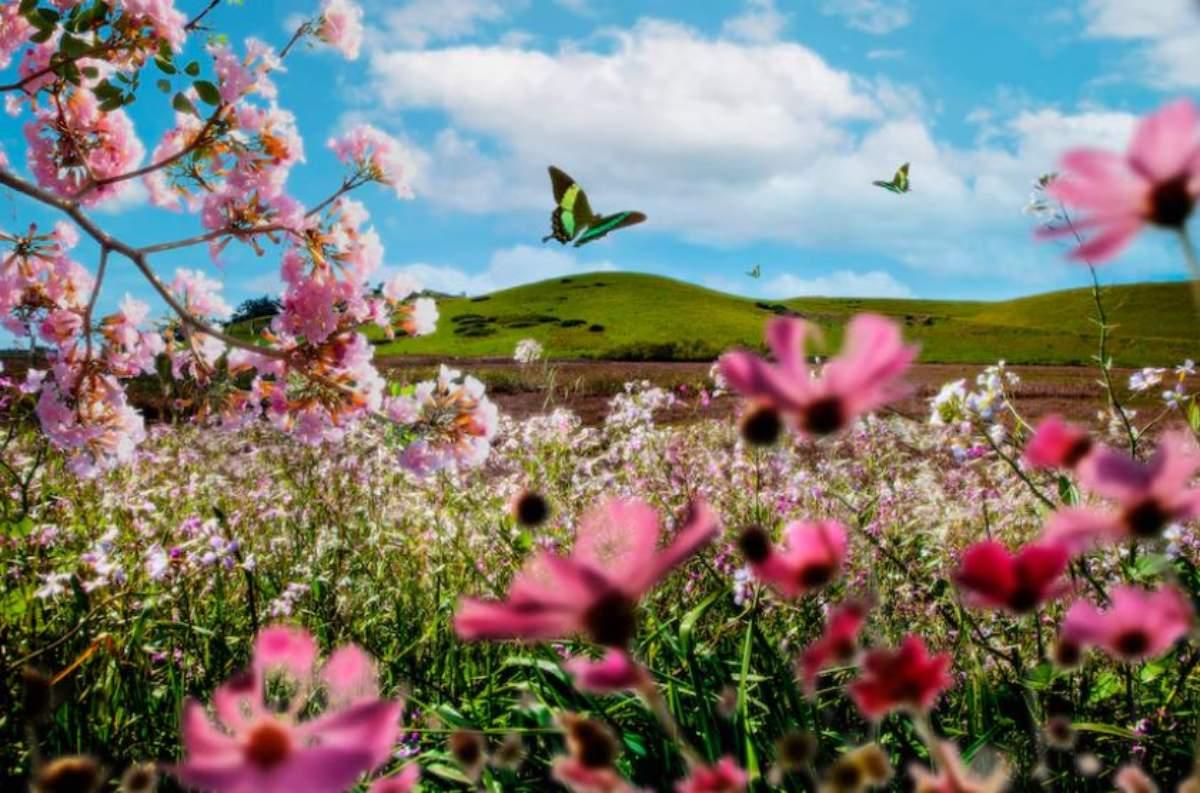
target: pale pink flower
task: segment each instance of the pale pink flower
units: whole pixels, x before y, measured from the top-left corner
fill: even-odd
[[[1008,787],[1008,770],[1002,762],[985,778],[980,778],[963,764],[957,745],[949,741],[937,741],[932,752],[938,771],[935,773],[920,765],[914,764],[908,768],[914,783],[914,793],[1000,793]]]
[[[1113,779],[1114,784],[1121,793],[1158,793],[1158,786],[1138,765],[1126,764],[1118,770]]]
[[[1190,631],[1193,623],[1193,609],[1186,595],[1169,585],[1153,592],[1128,586],[1113,588],[1110,593],[1111,605],[1103,611],[1082,599],[1071,606],[1064,618],[1060,633],[1060,643],[1076,651],[1095,645],[1117,658],[1130,661],[1154,658],[1166,653],[1175,642]]]
[[[128,18],[138,20],[152,28],[156,37],[168,43],[172,50],[178,52],[183,48],[187,35],[185,28],[187,17],[175,8],[173,0],[108,0],[109,4],[121,12]]]
[[[358,58],[363,36],[363,10],[359,5],[351,0],[322,0],[319,25],[316,34],[319,39],[337,49],[350,61]]]
[[[217,722],[210,721],[202,706],[194,701],[186,703],[181,727],[187,759],[172,771],[184,785],[214,793],[342,793],[363,775],[387,762],[400,730],[401,703],[378,699],[374,687],[374,669],[366,655],[356,648],[341,648],[319,672],[315,669],[316,645],[307,631],[275,626],[261,632],[256,640],[252,668],[219,687],[212,698]],[[269,674],[284,672],[300,689],[285,712],[277,712],[267,704],[265,686]],[[328,691],[332,702],[322,715],[304,721],[299,718],[310,692],[320,685]]]
[[[411,155],[397,139],[368,124],[363,124],[352,128],[344,137],[328,140],[328,146],[342,163],[353,165],[363,177],[391,186],[400,198],[412,198],[412,189],[406,182]]]
[[[741,793],[746,790],[748,779],[747,773],[739,767],[732,757],[726,756],[713,766],[694,766],[688,778],[676,784],[676,793]]]
[[[1121,452],[1105,448],[1091,453],[1077,471],[1081,484],[1090,491],[1116,501],[1119,509],[1106,511],[1083,507],[1060,509],[1049,517],[1044,533],[1047,542],[1063,544],[1070,552],[1079,552],[1094,544],[1127,539],[1145,539],[1158,537],[1169,524],[1186,522],[1200,515],[1200,488],[1189,485],[1200,466],[1200,455],[1193,440],[1185,433],[1169,432],[1164,434],[1154,455],[1148,463],[1142,463]]]
[[[421,297],[411,303],[397,307],[395,320],[397,327],[409,336],[418,336],[427,335],[435,332],[439,314],[436,303],[432,298]]]
[[[756,527],[746,530],[739,539],[739,545],[756,578],[768,584],[785,597],[796,598],[826,585],[836,577],[843,563],[847,548],[847,534],[844,526],[835,519],[811,522],[795,521],[785,527],[786,549],[775,548],[765,531]]]
[[[742,395],[784,415],[798,431],[812,435],[827,435],[846,427],[860,414],[876,409],[905,395],[908,391],[901,378],[917,355],[917,347],[903,345],[898,326],[884,317],[863,313],[850,320],[842,353],[823,367],[819,376],[810,371],[805,356],[805,338],[811,328],[804,320],[786,317],[776,318],[767,323],[766,340],[776,359],[774,365],[747,351],[728,352],[720,358],[720,371],[731,387]]]
[[[815,696],[818,676],[831,663],[850,663],[856,655],[858,647],[858,635],[866,620],[868,609],[866,603],[859,601],[849,601],[838,606],[829,616],[822,636],[802,652],[797,666],[807,697]]]
[[[11,61],[12,55],[28,42],[30,36],[33,32],[33,28],[19,11],[20,3],[10,1],[0,5],[0,69],[7,68]]]
[[[374,781],[369,789],[368,793],[411,793],[415,788],[421,776],[420,767],[417,763],[409,763],[394,775]]]
[[[641,691],[653,683],[648,672],[623,649],[609,648],[601,660],[595,661],[583,656],[578,656],[567,661],[564,665],[567,672],[574,678],[576,688],[584,692],[596,694],[618,693],[624,691]]]
[[[1088,213],[1072,226],[1057,228],[1042,233],[1050,235],[1072,234],[1075,229],[1095,233],[1071,253],[1073,258],[1100,263],[1119,254],[1146,224],[1182,230],[1200,196],[1200,115],[1191,100],[1184,98],[1164,106],[1141,121],[1125,155],[1094,149],[1076,149],[1067,153],[1062,160],[1062,173],[1048,185],[1047,191],[1066,205],[1080,208]]]
[[[696,501],[669,546],[659,550],[660,523],[656,511],[641,501],[611,499],[586,514],[580,522],[573,554],[567,558],[543,551],[531,560],[512,582],[507,602],[464,599],[454,620],[459,637],[470,640],[515,638],[554,639],[583,633],[598,645],[627,648],[636,633],[638,601],[655,583],[713,539],[720,530],[716,518],[703,501]]]
[[[1025,448],[1023,457],[1028,464],[1035,468],[1062,468],[1073,469],[1097,447],[1085,430],[1068,424],[1059,415],[1050,415],[1043,419],[1037,426],[1034,434]]]
[[[398,273],[383,284],[382,295],[390,301],[399,302],[420,291],[422,287],[417,279],[405,273]]]
[[[220,294],[223,286],[220,282],[210,278],[198,270],[180,268],[175,270],[175,278],[171,284],[171,288],[191,313],[202,318],[228,319],[233,313],[232,309],[224,300]]]

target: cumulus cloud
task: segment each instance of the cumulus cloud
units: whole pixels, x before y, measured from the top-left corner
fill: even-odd
[[[841,17],[849,27],[873,35],[884,35],[906,26],[911,23],[911,14],[907,0],[825,0],[822,6],[822,12],[828,15]]]
[[[406,46],[420,48],[437,41],[451,41],[468,37],[477,33],[483,24],[503,20],[513,11],[523,7],[524,3],[520,0],[410,0],[400,7],[388,10],[382,16],[390,42],[397,42]]]
[[[726,20],[722,29],[725,36],[750,42],[763,43],[776,40],[787,24],[787,17],[776,8],[775,0],[746,0],[746,7],[743,14]]]
[[[1134,57],[1135,72],[1148,84],[1165,89],[1200,88],[1200,6],[1193,0],[1085,0],[1082,7],[1086,37],[1125,40],[1137,45]]]
[[[582,261],[572,252],[550,248],[542,248],[526,245],[519,245],[495,251],[484,269],[476,272],[470,272],[458,266],[423,263],[414,263],[384,268],[383,280],[402,272],[416,279],[424,288],[449,294],[477,295],[536,281],[593,271],[611,271],[618,268],[609,260]]]
[[[737,294],[778,299],[807,296],[832,297],[872,297],[905,298],[914,296],[913,291],[890,273],[880,270],[861,271],[837,270],[824,274],[808,277],[790,273],[783,273],[752,282],[743,279],[737,280],[722,276],[715,276],[705,279],[705,284],[711,288]]]

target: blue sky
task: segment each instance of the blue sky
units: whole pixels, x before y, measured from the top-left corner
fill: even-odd
[[[356,121],[369,121],[406,141],[416,199],[404,202],[377,185],[359,191],[386,245],[388,272],[408,270],[434,289],[473,293],[593,268],[650,271],[740,293],[780,298],[809,294],[998,298],[1084,284],[1087,273],[1061,259],[1061,248],[1031,240],[1030,219],[1021,213],[1032,178],[1052,168],[1064,148],[1082,144],[1123,147],[1137,116],[1178,95],[1195,95],[1200,85],[1200,14],[1192,0],[1007,0],[1001,4],[934,0],[419,0],[367,3],[368,40],[361,57],[351,64],[325,49],[297,52],[278,79],[280,103],[297,114],[308,161],[294,170],[289,189],[301,202],[314,203],[329,193],[341,175],[324,142]],[[585,186],[596,210],[642,209],[650,222],[579,250],[541,243],[552,206],[545,166],[561,165]],[[153,260],[166,276],[177,266],[198,267],[223,280],[230,302],[277,289],[277,252],[231,251],[219,269],[198,248]],[[282,44],[307,2],[247,0],[240,6],[221,6],[209,20],[236,41],[250,34]],[[113,231],[139,245],[197,232],[198,218],[161,211],[135,199],[97,214]],[[1170,239],[1148,235],[1102,273],[1109,282],[1183,277],[1183,267]],[[150,80],[132,114],[150,151],[171,114]],[[114,306],[126,291],[154,302],[132,267],[117,260],[101,306]],[[869,185],[911,160],[914,193],[899,198]],[[0,201],[0,226],[48,218],[17,197]],[[22,159],[21,120],[0,119],[0,141],[13,160]],[[757,264],[764,270],[758,282],[742,274]],[[176,0],[181,8],[201,7],[201,0]]]

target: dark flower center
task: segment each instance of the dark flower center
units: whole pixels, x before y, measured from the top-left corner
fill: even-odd
[[[1172,228],[1182,228],[1195,207],[1195,199],[1188,190],[1188,174],[1182,174],[1170,180],[1157,185],[1150,196],[1150,221],[1156,225]]]
[[[1149,636],[1141,629],[1134,628],[1123,632],[1116,637],[1114,644],[1119,653],[1127,657],[1138,657],[1145,654],[1150,645]]]
[[[537,526],[543,523],[549,516],[549,505],[545,498],[536,492],[529,491],[522,494],[515,503],[515,515],[518,522],[523,525],[529,527]]]
[[[834,658],[840,662],[847,662],[854,658],[857,647],[855,641],[847,637],[840,637],[832,644],[832,654]]]
[[[610,768],[616,759],[617,747],[611,733],[599,723],[586,719],[577,719],[572,721],[569,727],[569,738],[572,745],[572,752],[580,764],[588,768]]]
[[[1148,499],[1127,510],[1124,517],[1126,525],[1134,535],[1144,538],[1150,538],[1157,537],[1167,525],[1170,515],[1153,499]]]
[[[450,735],[449,742],[450,751],[461,766],[468,769],[473,768],[480,764],[484,757],[485,750],[482,737],[478,733],[468,730],[457,730]]]
[[[612,590],[596,600],[585,612],[583,620],[588,636],[597,644],[610,647],[626,647],[636,632],[636,603],[626,595],[616,590]]]
[[[768,535],[761,527],[751,526],[744,530],[738,539],[738,545],[744,558],[751,564],[760,564],[767,559],[771,551],[771,543]]]
[[[1033,610],[1038,604],[1038,594],[1035,589],[1027,585],[1023,585],[1017,587],[1010,595],[1007,602],[1008,607],[1014,612],[1018,614],[1024,614]]]
[[[1093,449],[1093,442],[1091,438],[1084,436],[1075,441],[1066,451],[1063,458],[1063,465],[1068,468],[1073,468]]]
[[[777,753],[781,765],[788,770],[798,770],[813,760],[816,754],[817,744],[815,737],[810,733],[802,731],[792,731],[780,738],[777,744]]]
[[[833,577],[835,569],[833,565],[822,563],[815,563],[803,567],[800,572],[800,580],[803,586],[810,589],[823,586],[829,582]]]
[[[863,772],[852,760],[843,759],[834,764],[830,771],[829,778],[830,785],[833,791],[854,791],[859,790],[863,782]]]
[[[252,729],[243,747],[244,757],[251,763],[264,770],[269,770],[276,767],[285,761],[292,751],[292,742],[290,734],[283,726],[273,721],[265,721]]]
[[[842,402],[838,397],[830,396],[818,400],[812,403],[804,413],[802,424],[803,428],[808,432],[815,435],[827,435],[835,432],[842,428],[847,420]]]
[[[1082,649],[1076,642],[1064,640],[1059,642],[1055,648],[1054,654],[1055,660],[1060,667],[1073,667],[1078,665],[1082,656]]]
[[[753,409],[743,417],[741,424],[741,432],[743,437],[748,443],[758,446],[770,446],[777,441],[782,431],[782,422],[777,411],[768,407],[758,407]]]
[[[35,789],[41,793],[93,793],[100,785],[102,781],[99,767],[95,761],[90,758],[81,756],[74,756],[57,759],[47,764],[38,774]]]
[[[1055,748],[1064,749],[1071,748],[1075,739],[1074,730],[1070,719],[1063,716],[1052,716],[1045,725],[1045,732],[1048,743]]]

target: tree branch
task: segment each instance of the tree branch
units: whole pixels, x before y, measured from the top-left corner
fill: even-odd
[[[208,4],[194,17],[185,24],[184,30],[188,32],[192,32],[198,29],[202,20],[221,3],[221,0],[209,0]]]

